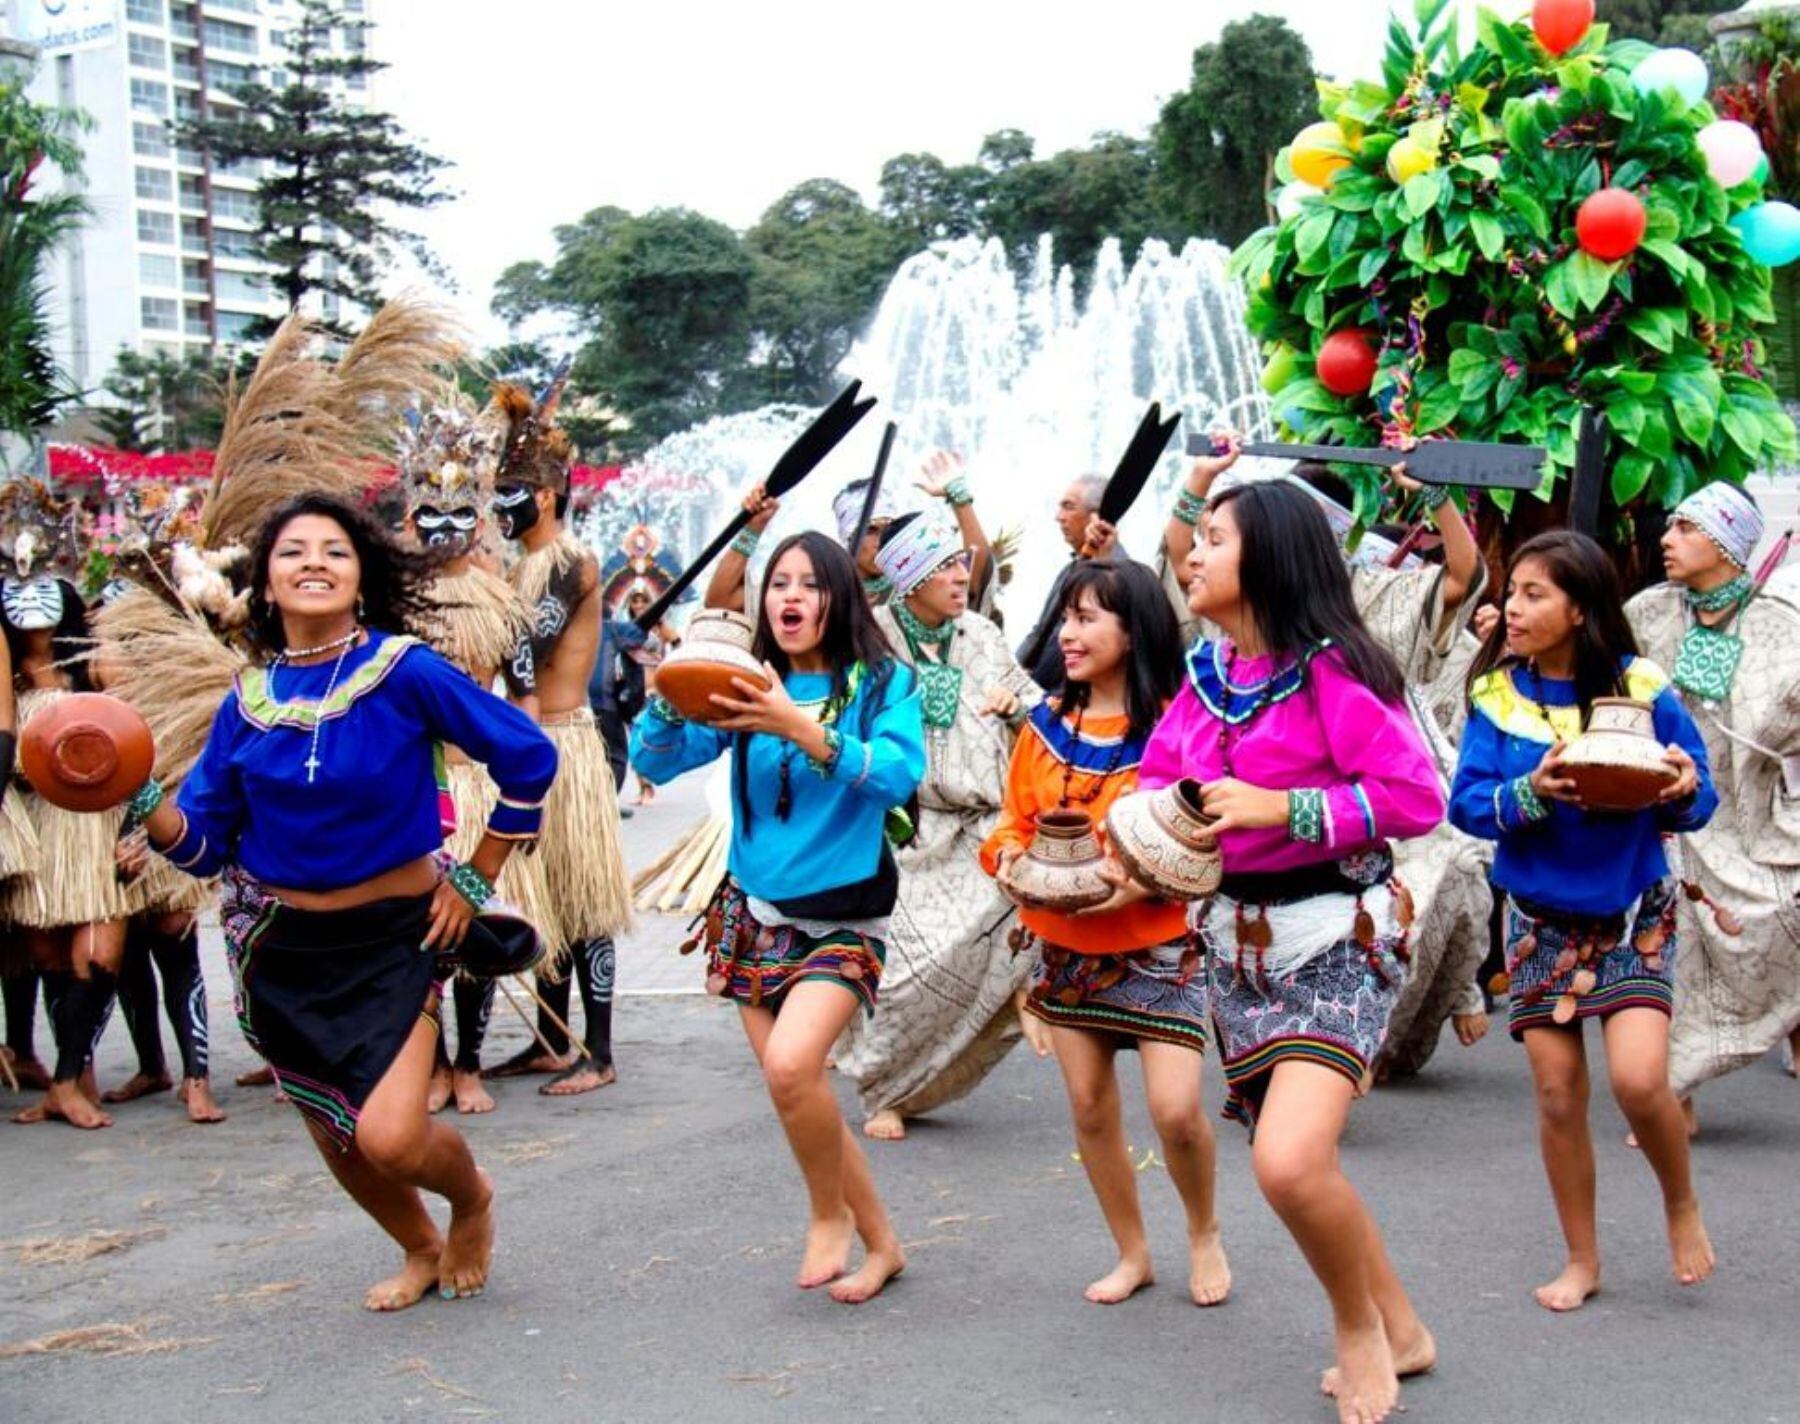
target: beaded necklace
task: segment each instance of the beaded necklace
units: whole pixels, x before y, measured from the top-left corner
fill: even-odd
[[[1079,808],[1090,804],[1098,798],[1122,763],[1129,736],[1120,738],[1112,749],[1105,767],[1097,773],[1083,773],[1094,778],[1093,783],[1085,793],[1079,796],[1071,796],[1071,785],[1075,770],[1072,758],[1064,761],[1062,787],[1057,809]],[[1081,732],[1085,711],[1085,704],[1076,708],[1072,731],[1077,742],[1081,741]]]
[[[269,667],[268,682],[270,695],[274,696],[274,671],[280,666],[296,657],[306,658],[318,656],[336,649],[338,654],[324,693],[318,702],[321,707],[328,701],[334,690],[349,651],[355,646],[363,630],[357,625],[347,635],[314,648],[284,650],[276,655]],[[320,716],[314,719],[308,756],[304,764],[309,785],[315,783],[317,770],[321,764],[317,754],[325,718]]]

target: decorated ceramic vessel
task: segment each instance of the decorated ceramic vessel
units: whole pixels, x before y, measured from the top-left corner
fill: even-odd
[[[1102,904],[1115,889],[1101,875],[1104,857],[1091,816],[1082,810],[1059,810],[1038,817],[1033,842],[1025,855],[1013,862],[1008,880],[1019,900],[1033,908],[1068,913]]]
[[[669,653],[654,675],[654,690],[689,720],[706,723],[725,715],[711,700],[713,694],[738,695],[732,679],[740,678],[766,691],[771,685],[767,674],[752,654],[755,627],[745,616],[730,610],[708,609],[695,614],[688,624],[681,644]]]
[[[1201,839],[1201,834],[1215,819],[1204,814],[1199,782],[1185,778],[1161,789],[1124,796],[1114,803],[1106,820],[1107,841],[1132,879],[1164,898],[1179,901],[1199,900],[1215,893],[1221,881],[1224,866],[1216,846]]]
[[[150,778],[155,758],[150,728],[138,712],[120,699],[99,693],[72,693],[58,699],[32,716],[22,731],[19,750],[21,768],[34,790],[46,800],[64,809],[82,812],[106,811],[126,801]]]
[[[1598,810],[1629,812],[1647,809],[1680,775],[1666,760],[1664,747],[1655,736],[1652,704],[1626,698],[1599,698],[1593,702],[1586,729],[1567,746],[1562,759],[1585,807]]]

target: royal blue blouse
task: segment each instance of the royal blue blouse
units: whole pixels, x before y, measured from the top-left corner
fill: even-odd
[[[734,734],[697,723],[669,720],[660,698],[635,722],[631,737],[631,763],[645,778],[660,785],[733,749],[733,808],[738,811],[736,757],[745,754],[751,824],[734,814],[729,871],[749,895],[768,901],[781,901],[866,880],[877,870],[887,810],[905,803],[926,773],[926,753],[919,696],[912,670],[896,661],[879,691],[873,674],[862,677],[850,702],[832,723],[842,737],[840,755],[824,775],[791,741],[760,733],[750,735],[740,752]],[[832,687],[829,674],[790,674],[783,682],[791,698],[804,707],[822,707]],[[785,820],[778,815],[784,761],[792,801]]]
[[[1574,680],[1533,677],[1511,664],[1492,670],[1475,683],[1450,800],[1450,821],[1469,835],[1498,842],[1492,880],[1515,897],[1567,913],[1600,917],[1619,913],[1670,872],[1661,835],[1700,829],[1719,804],[1701,734],[1660,668],[1640,657],[1624,667],[1627,694],[1652,704],[1656,739],[1682,747],[1695,761],[1700,781],[1693,797],[1630,814],[1591,812],[1564,802],[1540,802],[1531,791],[1528,779],[1555,740],[1572,740],[1582,728]]]
[[[334,663],[245,669],[220,708],[202,753],[176,799],[187,820],[185,835],[163,854],[188,873],[206,878],[234,863],[260,881],[297,890],[324,892],[365,881],[441,849],[443,840],[437,785],[438,745],[447,742],[487,767],[501,793],[487,830],[503,839],[533,839],[557,764],[556,749],[532,721],[419,641],[375,632],[344,658],[333,685]]]

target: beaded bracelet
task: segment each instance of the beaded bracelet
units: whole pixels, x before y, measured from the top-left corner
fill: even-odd
[[[165,801],[165,791],[159,781],[153,777],[135,792],[126,804],[127,813],[132,820],[139,823],[145,821]]]
[[[814,771],[824,778],[829,779],[836,769],[841,759],[843,748],[843,736],[835,727],[826,727],[823,731],[823,736],[826,746],[826,755],[822,759],[809,756],[808,761]]]
[[[646,702],[645,713],[668,726],[675,727],[683,725],[687,719],[672,704],[659,694],[652,694]]]
[[[953,507],[962,507],[972,504],[974,498],[964,477],[958,476],[953,478],[946,484],[944,496]]]
[[[479,912],[495,894],[494,883],[468,862],[456,862],[450,869],[447,879],[452,888],[467,901],[472,908]]]
[[[1173,516],[1176,520],[1190,527],[1195,526],[1206,505],[1206,498],[1184,488],[1178,491]]]
[[[1290,839],[1311,844],[1318,844],[1325,839],[1325,794],[1321,788],[1298,788],[1288,791],[1288,832]]]
[[[1441,485],[1425,485],[1419,497],[1424,511],[1428,513],[1434,513],[1444,505],[1451,497],[1449,487]]]
[[[1539,821],[1549,816],[1549,810],[1533,787],[1529,775],[1520,775],[1509,784],[1509,790],[1515,806],[1521,818],[1527,822]]]
[[[734,538],[729,546],[730,550],[749,560],[753,556],[760,542],[760,531],[747,527]]]

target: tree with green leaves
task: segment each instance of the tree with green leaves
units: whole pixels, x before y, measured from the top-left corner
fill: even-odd
[[[72,110],[33,103],[25,94],[26,73],[0,73],[0,432],[27,436],[50,422],[58,406],[78,394],[54,358],[47,306],[48,264],[52,254],[78,227],[89,211],[83,199],[74,191],[43,192],[41,181],[47,169],[60,171],[67,180],[80,177],[82,156],[76,137],[86,122]]]
[[[325,0],[300,0],[300,13],[289,22],[280,88],[257,80],[229,88],[242,108],[176,126],[180,141],[208,151],[216,164],[258,161],[268,165],[259,184],[255,255],[276,269],[272,281],[292,311],[313,294],[331,295],[369,311],[380,304],[379,282],[403,249],[436,275],[442,275],[423,241],[385,216],[390,209],[424,210],[449,197],[436,181],[446,162],[410,141],[393,116],[349,103],[340,86],[362,82],[389,66],[368,56],[365,39],[372,25]]]
[[[981,165],[950,165],[931,153],[905,153],[885,161],[879,175],[880,215],[909,252],[919,251],[935,241],[982,232],[981,208],[988,175]]]
[[[1706,21],[1712,16],[1739,8],[1740,0],[1597,0],[1596,15],[1598,21],[1607,25],[1613,40],[1636,39],[1662,47],[1682,47],[1703,54],[1712,44]]]
[[[1182,233],[1212,237],[1233,246],[1270,220],[1265,195],[1270,190],[1275,156],[1287,137],[1311,119],[1316,103],[1313,62],[1305,40],[1280,18],[1259,14],[1225,25],[1218,40],[1194,50],[1189,86],[1166,101],[1152,134],[1155,163],[1155,195],[1160,217]]]
[[[216,445],[224,423],[224,391],[232,364],[193,350],[179,357],[160,349],[146,355],[122,347],[102,388],[118,403],[93,407],[90,413],[115,448],[139,452],[169,452],[208,448]]]
[[[1094,260],[1107,237],[1117,238],[1128,262],[1147,238],[1163,234],[1151,196],[1153,160],[1148,142],[1117,133],[1100,133],[1086,148],[1065,150],[1048,158],[1014,162],[989,177],[982,214],[984,232],[1000,238],[1020,268],[1032,261],[1040,234],[1050,234],[1057,262],[1070,264],[1084,285],[1090,279]]]
[[[1650,48],[1640,41],[1609,42],[1601,25],[1560,58],[1547,54],[1524,21],[1513,25],[1479,11],[1474,46],[1463,52],[1445,0],[1419,0],[1417,33],[1392,23],[1380,79],[1326,89],[1318,107],[1341,130],[1340,169],[1327,189],[1303,201],[1295,217],[1255,234],[1235,254],[1235,269],[1251,291],[1249,322],[1271,356],[1264,380],[1284,427],[1302,438],[1356,446],[1434,435],[1547,446],[1550,466],[1540,498],[1553,499],[1575,464],[1576,432],[1583,406],[1599,407],[1608,421],[1607,467],[1612,507],[1627,514],[1643,500],[1669,508],[1708,478],[1736,479],[1796,454],[1795,430],[1764,377],[1761,329],[1771,318],[1769,271],[1749,258],[1728,220],[1762,196],[1754,179],[1726,192],[1709,174],[1694,137],[1713,112],[1665,93],[1639,93],[1629,74]],[[1603,260],[1578,244],[1574,219],[1583,200],[1605,186],[1635,193],[1648,220],[1641,244],[1618,260]],[[1379,353],[1374,383],[1365,394],[1337,395],[1320,380],[1314,363],[1327,334],[1359,327]],[[1430,158],[1424,169],[1396,183],[1387,160],[1402,141]],[[1359,473],[1359,514],[1371,519],[1380,505],[1379,481]],[[1293,177],[1285,150],[1277,176]]]

